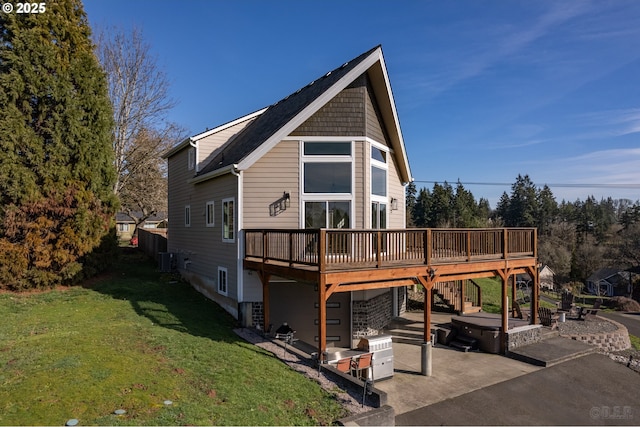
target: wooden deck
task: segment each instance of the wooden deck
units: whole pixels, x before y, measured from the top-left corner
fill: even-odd
[[[537,282],[537,230],[533,228],[493,228],[489,229],[417,229],[383,230],[327,229],[245,229],[244,238],[245,255],[244,267],[258,272],[263,285],[264,301],[268,300],[270,276],[275,276],[317,283],[319,288],[320,350],[324,350],[324,305],[332,293],[395,287],[422,284],[430,301],[431,291],[435,283],[484,277],[501,276],[503,283],[503,307],[508,305],[506,301],[508,277],[526,272]],[[430,325],[430,305],[425,297],[425,325]],[[268,321],[268,306],[265,304],[265,326]],[[506,310],[503,310],[503,319],[506,324]],[[425,341],[429,337],[425,329]]]

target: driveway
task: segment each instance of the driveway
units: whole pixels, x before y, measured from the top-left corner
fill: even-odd
[[[610,319],[622,324],[626,327],[630,334],[640,338],[640,313],[636,312],[634,313],[612,312],[602,312],[598,315]]]
[[[640,407],[638,399],[638,385],[640,381],[640,374],[599,354],[592,354],[517,377],[396,416],[396,425],[638,425],[640,421]]]

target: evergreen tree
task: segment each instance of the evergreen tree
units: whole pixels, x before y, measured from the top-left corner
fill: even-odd
[[[91,255],[108,234],[112,221],[115,201],[112,191],[114,176],[111,137],[112,114],[104,74],[94,56],[87,19],[80,0],[61,0],[46,3],[46,12],[38,14],[0,13],[0,112],[3,118],[0,122],[0,253],[0,288],[19,289],[50,286],[75,281],[100,262]]]
[[[409,228],[415,227],[416,225],[414,217],[414,211],[416,203],[416,198],[417,190],[416,186],[414,182],[410,182],[406,187],[406,196],[405,200],[406,206],[406,226]]]

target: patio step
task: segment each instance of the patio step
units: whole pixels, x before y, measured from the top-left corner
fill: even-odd
[[[469,351],[478,349],[478,342],[476,339],[463,335],[459,335],[452,341],[449,346],[460,350],[464,352],[468,352]]]
[[[595,352],[597,348],[579,341],[557,336],[548,338],[540,342],[520,347],[512,350],[507,353],[508,357],[538,366],[547,367],[584,356]]]

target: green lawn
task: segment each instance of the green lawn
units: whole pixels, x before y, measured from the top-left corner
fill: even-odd
[[[109,277],[94,281],[90,289],[78,287],[26,295],[0,293],[0,425],[64,425],[68,419],[78,419],[82,425],[307,425],[328,424],[345,414],[335,398],[321,389],[316,383],[290,369],[271,354],[243,341],[232,332],[234,321],[225,312],[184,283],[172,283],[171,277],[155,272],[154,264],[138,253],[125,249],[116,269]],[[125,415],[114,415],[116,409],[126,409]]]
[[[493,277],[491,278],[479,278],[473,280],[482,288],[482,310],[485,312],[498,314],[501,313],[502,295],[502,280],[498,277]],[[555,308],[557,306],[541,299],[538,304],[543,307]],[[509,303],[511,300],[511,286],[508,286],[507,290]],[[516,291],[516,298],[522,299],[523,295],[522,291]],[[529,302],[524,304],[520,303],[522,308],[526,308],[530,306]]]

